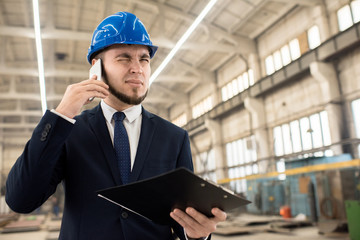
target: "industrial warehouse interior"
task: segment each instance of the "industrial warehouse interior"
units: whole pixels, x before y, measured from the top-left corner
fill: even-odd
[[[90,65],[86,58],[94,30],[105,17],[120,11],[132,12],[141,20],[158,50],[151,60],[152,75],[148,94],[142,105],[148,111],[161,117],[186,130],[189,136],[194,173],[198,176],[230,190],[252,203],[227,211],[227,221],[220,222],[211,236],[211,240],[238,239],[337,239],[360,240],[360,0],[135,0],[0,0],[0,197],[0,240],[43,240],[58,239],[62,221],[66,190],[61,182],[54,194],[35,210],[29,213],[15,213],[6,202],[6,185],[9,172],[21,154],[45,112],[58,106],[68,86],[89,79]],[[96,98],[82,109],[91,109],[101,103],[100,98]]]

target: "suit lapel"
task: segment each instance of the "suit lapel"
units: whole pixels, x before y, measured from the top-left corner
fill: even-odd
[[[117,163],[116,165],[116,158],[115,154],[108,130],[104,116],[101,108],[99,104],[97,107],[90,111],[89,122],[90,126],[92,130],[95,134],[97,138],[99,145],[100,145],[112,175],[114,180],[116,182],[116,186],[121,184],[120,172],[119,174]]]
[[[133,182],[138,180],[140,174],[144,164],[146,158],[148,154],[152,139],[156,128],[156,124],[153,120],[153,115],[145,110],[146,109],[142,108],[142,121],[140,137],[136,155],[134,164],[130,177],[130,182]]]

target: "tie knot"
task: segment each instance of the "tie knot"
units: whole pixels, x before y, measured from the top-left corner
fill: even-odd
[[[124,113],[122,112],[116,112],[115,114],[114,112],[113,119],[116,121],[121,121],[122,122],[125,118],[126,117]]]

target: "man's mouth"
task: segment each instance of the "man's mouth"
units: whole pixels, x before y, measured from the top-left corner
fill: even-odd
[[[139,87],[143,85],[143,82],[141,80],[131,79],[129,80],[127,80],[124,82],[130,85],[135,87]]]

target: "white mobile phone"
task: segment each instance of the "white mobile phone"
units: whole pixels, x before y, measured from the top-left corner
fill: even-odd
[[[89,79],[94,75],[98,76],[97,77],[96,80],[101,80],[102,76],[102,68],[101,59],[98,59],[92,67],[90,68],[89,73]],[[92,97],[88,99],[90,100],[88,101],[92,101],[94,98],[94,97]]]
[[[98,59],[92,67],[90,68],[89,73],[89,79],[94,75],[98,76],[97,77],[96,81],[97,80],[101,80],[102,76],[101,59]]]

